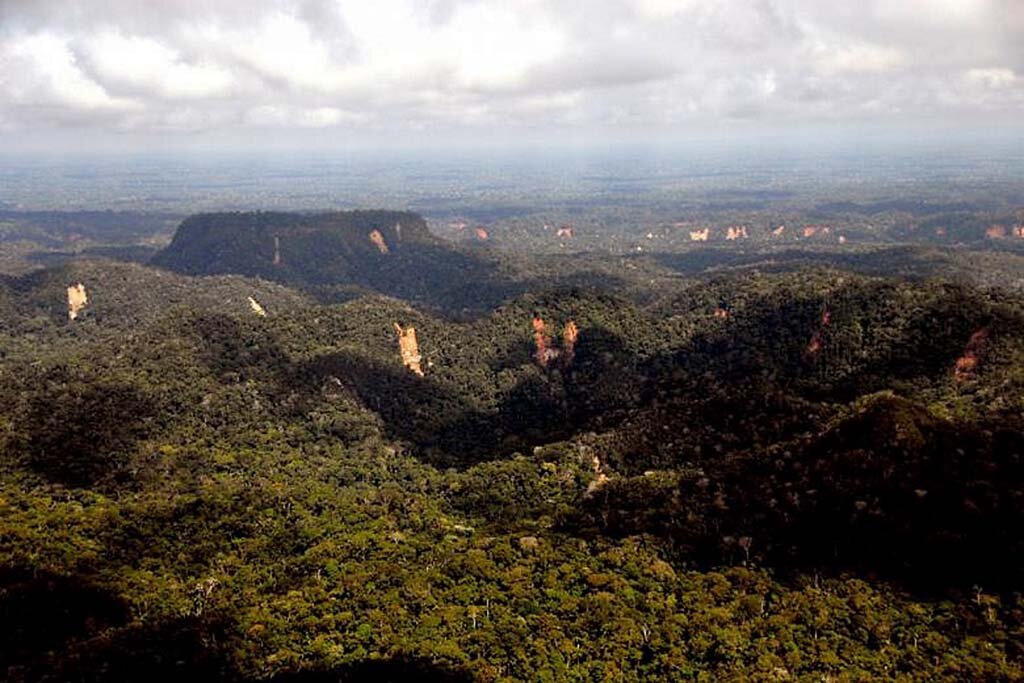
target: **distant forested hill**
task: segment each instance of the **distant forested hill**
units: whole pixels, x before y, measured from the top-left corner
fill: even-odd
[[[255,276],[310,288],[331,299],[351,288],[363,288],[432,305],[445,305],[450,308],[471,307],[498,303],[505,293],[493,279],[497,265],[483,252],[455,246],[431,235],[424,220],[415,213],[388,211],[353,211],[309,214],[264,212],[248,213],[215,213],[193,216],[182,223],[169,246],[152,258],[152,264],[187,274],[214,274],[233,273]]]

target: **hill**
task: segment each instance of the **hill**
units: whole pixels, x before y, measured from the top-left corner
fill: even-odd
[[[1022,675],[1021,528],[1024,305],[1012,290],[932,277],[904,280],[793,261],[774,271],[755,264],[680,276],[647,262],[589,256],[572,269],[556,258],[502,267],[504,303],[465,321],[371,290],[328,305],[309,296],[321,285],[241,275],[195,275],[102,260],[77,261],[0,283],[0,598],[0,668],[11,681],[218,677],[228,680],[354,680],[374,674],[444,680],[676,680],[682,676],[745,679],[841,677],[1014,678]],[[404,368],[394,324],[416,328],[423,377]],[[385,258],[425,244],[381,229]],[[65,290],[81,281],[89,303],[69,321]],[[559,355],[537,359],[538,318]],[[346,228],[322,238],[340,252],[359,232]],[[579,330],[571,352],[563,335],[570,319]]]
[[[188,274],[244,274],[304,287],[331,301],[352,297],[354,292],[370,290],[435,307],[480,309],[499,303],[505,294],[495,276],[497,264],[482,251],[456,247],[429,234],[425,221],[414,213],[388,211],[355,211],[306,214],[265,212],[200,214],[183,221],[169,245],[153,257],[151,264]]]

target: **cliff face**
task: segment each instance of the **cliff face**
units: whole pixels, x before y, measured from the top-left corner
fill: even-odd
[[[985,352],[988,342],[988,329],[983,328],[974,332],[969,339],[961,356],[957,359],[954,370],[954,378],[959,382],[967,381],[974,376]]]
[[[262,305],[251,296],[249,296],[248,301],[250,308],[255,314],[261,317],[266,317],[266,311]]]
[[[742,239],[746,239],[749,237],[747,227],[745,226],[731,226],[727,228],[726,237],[727,241],[734,241]]]
[[[807,353],[812,356],[818,354],[821,349],[824,336],[827,329],[831,323],[831,312],[826,309],[822,315],[821,322],[819,327],[812,336],[807,347]]]
[[[385,254],[389,253],[390,250],[382,234],[379,230],[375,229],[368,234],[369,239],[376,247],[380,253]]]
[[[80,282],[75,285],[67,287],[68,319],[73,321],[77,318],[81,310],[87,305],[88,301],[87,293],[84,285]]]
[[[573,320],[568,320],[562,332],[562,343],[561,348],[554,346],[552,338],[547,332],[545,320],[535,313],[532,322],[535,344],[535,361],[545,369],[557,361],[563,367],[567,367],[573,362],[575,355],[575,349],[579,336],[579,329]]]
[[[388,211],[353,211],[312,214],[266,212],[201,214],[186,219],[179,227],[170,245],[152,258],[155,265],[190,274],[238,273],[288,281],[326,282],[358,277],[363,270],[370,269],[377,259],[394,251],[413,250],[417,244],[435,245],[439,242],[430,235],[424,220],[414,213]]]
[[[408,370],[419,376],[425,376],[421,366],[422,357],[419,351],[415,328],[411,326],[403,329],[400,324],[396,323],[394,325],[398,337],[400,354],[403,363]]]

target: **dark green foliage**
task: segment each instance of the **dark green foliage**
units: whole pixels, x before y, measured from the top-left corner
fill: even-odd
[[[615,482],[587,501],[585,518],[606,532],[633,534],[639,529],[669,538],[681,558],[708,566],[743,558],[783,567],[856,569],[898,578],[908,587],[930,591],[956,585],[962,591],[974,583],[1010,589],[1024,582],[1024,537],[1020,532],[1024,514],[1017,492],[1023,477],[1024,437],[1020,420],[988,432],[940,420],[921,407],[887,394],[862,400],[845,416],[814,438],[802,438],[769,449],[702,461],[699,469],[682,472],[678,478],[643,478]],[[747,549],[736,545],[743,537],[750,541]]]
[[[145,436],[149,423],[161,412],[153,400],[133,386],[108,383],[80,383],[81,378],[73,378],[58,370],[52,375],[42,379],[45,389],[30,398],[22,419],[23,443],[14,447],[23,454],[29,467],[55,482],[71,486],[88,486],[109,485],[118,478],[138,440]]]
[[[1019,296],[950,279],[896,280],[819,267],[743,268],[687,280],[647,262],[591,257],[515,264],[492,281],[502,305],[459,323],[388,297],[346,291],[345,303],[324,306],[282,285],[238,276],[195,277],[109,261],[76,262],[13,280],[0,287],[0,405],[0,567],[3,675],[7,680],[448,681],[1018,679],[1024,676],[1021,519],[1024,326]],[[570,317],[582,330],[573,363],[540,368],[533,359],[531,318],[536,310],[556,334]],[[447,268],[447,251],[427,252],[438,260],[400,281],[457,314],[460,279],[447,274],[448,291],[418,277]],[[416,326],[426,377],[409,374],[399,360],[393,322]],[[972,333],[988,331],[982,361],[958,380],[953,368]],[[74,324],[66,320],[63,288],[78,280],[90,289],[90,305]],[[240,225],[263,231],[260,214],[241,214]],[[268,308],[264,318],[249,310],[249,295]],[[915,255],[887,256],[913,269]],[[367,270],[357,286],[378,288]]]
[[[338,285],[362,287],[438,307],[480,310],[498,304],[509,291],[494,279],[497,265],[482,254],[458,248],[430,235],[423,219],[414,213],[386,211],[354,211],[310,214],[266,213],[228,213],[195,215],[182,223],[169,246],[151,260],[156,265],[189,274],[238,273],[308,287],[327,299],[335,299]],[[387,246],[387,253],[382,253],[368,235],[378,230]],[[279,258],[275,264],[275,244]]]

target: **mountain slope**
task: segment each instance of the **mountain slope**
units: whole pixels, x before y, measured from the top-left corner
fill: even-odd
[[[336,299],[355,288],[368,289],[437,307],[478,309],[498,303],[505,295],[505,285],[495,278],[496,264],[482,252],[453,246],[429,234],[425,221],[415,213],[390,211],[355,211],[309,214],[285,213],[228,213],[195,215],[182,223],[169,246],[153,257],[152,264],[187,274],[240,273],[313,289],[328,299]]]

